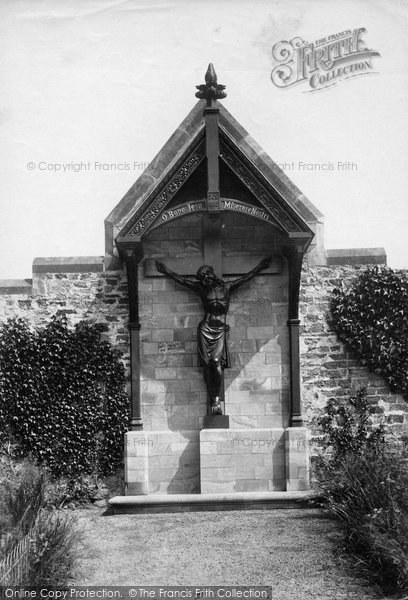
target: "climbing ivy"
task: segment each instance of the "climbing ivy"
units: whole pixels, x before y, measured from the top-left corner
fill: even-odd
[[[102,475],[113,473],[122,462],[123,434],[127,430],[128,410],[128,400],[124,389],[125,374],[119,353],[111,347],[110,343],[101,339],[103,326],[82,321],[70,330],[65,318],[54,318],[42,329],[32,330],[24,320],[17,318],[8,321],[0,327],[0,441],[15,443],[19,454],[23,456],[30,455],[48,466],[54,476],[76,477],[81,474],[98,473]]]
[[[338,336],[369,369],[382,375],[389,384],[392,390],[403,394],[408,400],[408,279],[406,275],[388,268],[373,267],[367,269],[348,290],[337,288],[333,291],[331,310],[333,318],[332,325]]]

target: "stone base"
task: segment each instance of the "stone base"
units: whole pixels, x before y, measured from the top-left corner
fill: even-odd
[[[173,494],[187,494],[200,493],[199,445],[198,431],[186,431],[177,432],[165,431],[130,431],[125,434],[125,475],[126,495]]]
[[[229,429],[229,415],[206,415],[203,420],[203,429]]]
[[[263,492],[280,491],[285,491],[285,440],[283,427],[271,429],[203,429],[200,433],[200,465],[201,493]]]
[[[238,510],[269,509],[281,508],[288,509],[310,508],[314,506],[310,503],[318,496],[314,491],[306,492],[248,492],[224,494],[161,494],[143,496],[137,495],[117,496],[109,499],[109,508],[115,514],[128,513],[161,513],[166,512]]]
[[[286,468],[286,491],[300,491],[309,489],[309,455],[308,432],[306,428],[302,427],[293,427],[285,429],[285,446]]]
[[[203,429],[200,433],[200,477],[202,494],[222,493],[296,491],[309,489],[309,484],[307,431],[304,427],[294,428],[230,429]]]
[[[222,429],[214,426],[199,431],[132,431],[125,434],[125,473],[126,495],[193,494],[260,492],[303,491],[309,489],[309,467],[307,431],[304,427],[248,429]],[[226,420],[224,415],[216,415],[216,419]]]

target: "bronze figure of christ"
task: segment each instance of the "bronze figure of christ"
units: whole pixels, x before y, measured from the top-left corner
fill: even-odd
[[[156,268],[161,273],[187,288],[195,292],[201,299],[205,313],[203,320],[199,323],[197,332],[198,358],[199,365],[204,368],[204,380],[207,388],[209,399],[209,414],[223,414],[220,402],[220,396],[222,388],[224,368],[230,368],[230,361],[226,337],[229,327],[226,323],[226,316],[228,312],[231,293],[250,280],[262,270],[269,266],[272,257],[263,259],[256,267],[241,277],[230,282],[226,282],[215,275],[213,267],[204,265],[199,268],[194,279],[187,278],[170,270],[164,263],[156,261]]]

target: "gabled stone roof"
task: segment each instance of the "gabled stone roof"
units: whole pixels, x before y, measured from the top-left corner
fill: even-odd
[[[202,100],[197,103],[130,189],[105,220],[105,231],[106,253],[109,257],[115,254],[115,238],[141,207],[148,197],[154,193],[155,189],[174,168],[180,160],[203,132],[204,126],[204,117],[203,112],[206,105],[206,101]],[[253,166],[280,195],[287,204],[314,232],[317,228],[317,224],[322,222],[323,215],[318,210],[290,180],[278,166],[235,119],[222,104],[216,103],[220,109],[219,118],[219,126],[222,133],[227,136],[234,146],[238,148]]]
[[[252,137],[235,119],[225,107],[221,104],[220,117],[220,126],[230,137],[251,162],[257,167],[262,174],[277,190],[286,201],[302,218],[307,223],[311,223],[322,220],[323,214],[316,208],[287,176],[284,172],[257,143]]]

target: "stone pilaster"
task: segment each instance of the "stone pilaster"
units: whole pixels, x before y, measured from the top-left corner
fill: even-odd
[[[131,422],[131,430],[139,430],[143,428],[140,391],[140,334],[139,305],[138,276],[138,265],[142,257],[142,253],[140,247],[136,248],[126,250],[125,260],[128,284],[129,306],[129,321],[128,325],[130,337],[130,356],[131,378],[131,400],[130,404]]]
[[[289,317],[288,321],[290,349],[290,374],[291,402],[290,427],[302,427],[303,423],[301,411],[301,392],[300,369],[299,330],[300,321],[299,318],[299,294],[301,273],[303,257],[303,248],[299,246],[294,246],[287,249],[286,254],[288,259],[289,275],[289,302],[288,311]]]

